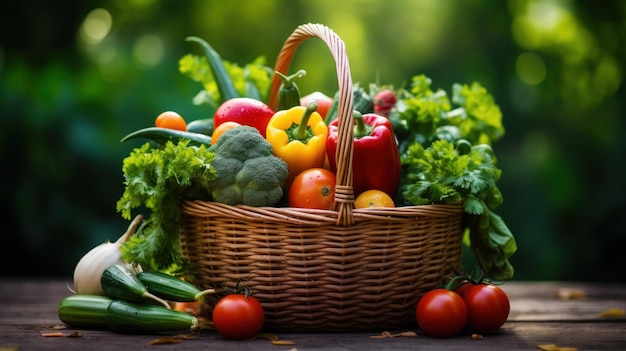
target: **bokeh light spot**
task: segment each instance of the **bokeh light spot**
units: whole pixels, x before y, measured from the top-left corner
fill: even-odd
[[[112,16],[107,10],[100,8],[96,8],[87,14],[81,26],[80,33],[80,38],[85,42],[94,45],[99,43],[107,36],[111,29],[112,23]]]
[[[133,47],[133,58],[143,66],[147,67],[151,67],[157,64],[162,60],[164,53],[164,44],[162,40],[158,37],[153,35],[146,35],[139,38],[135,43]]]
[[[525,83],[529,85],[537,85],[541,83],[545,78],[547,73],[547,69],[545,64],[541,58],[537,55],[533,53],[528,52],[524,52],[517,57],[516,62],[516,72],[520,80]]]

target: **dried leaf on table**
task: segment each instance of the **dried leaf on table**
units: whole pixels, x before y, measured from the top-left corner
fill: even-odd
[[[42,329],[53,330],[60,330],[67,329],[67,326],[63,325],[52,325],[50,326],[46,326],[42,327]]]
[[[182,339],[175,337],[162,337],[164,338],[160,338],[154,339],[148,342],[149,345],[155,345],[170,344],[174,344],[181,343]]]
[[[555,297],[559,299],[565,300],[586,299],[587,297],[587,293],[580,289],[570,288],[559,288],[555,294]]]
[[[184,340],[190,340],[198,338],[196,337],[198,336],[194,333],[189,333],[191,334],[179,334],[175,337]]]
[[[273,345],[279,345],[283,346],[290,345],[294,345],[296,344],[292,341],[288,340],[282,340],[278,339],[280,340],[273,340],[271,341]]]
[[[59,332],[52,332],[48,333],[42,333],[42,336],[45,337],[62,337],[64,336],[63,333]]]
[[[604,317],[602,318],[611,317],[621,317],[626,315],[626,311],[622,309],[614,308],[610,308],[598,314],[598,317]]]
[[[417,333],[410,331],[402,332],[395,334],[393,334],[387,331],[383,331],[380,335],[370,336],[370,338],[385,338],[404,337],[417,337]]]
[[[541,345],[537,345],[537,348],[544,351],[576,351],[579,349],[572,347],[562,347],[558,346],[555,344],[539,344]]]

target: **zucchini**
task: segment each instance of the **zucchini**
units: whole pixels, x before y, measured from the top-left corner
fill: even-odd
[[[187,41],[194,41],[200,44],[204,50],[205,54],[219,91],[221,102],[234,98],[240,97],[231,78],[228,73],[219,54],[204,40],[198,37],[191,36],[186,38]]]
[[[182,139],[186,139],[191,140],[189,144],[198,146],[202,145],[209,146],[211,145],[211,137],[205,134],[187,131],[176,130],[167,128],[155,127],[148,127],[132,132],[121,139],[122,142],[133,139],[140,138],[145,138],[163,145],[168,141],[176,142]]]
[[[188,302],[199,301],[207,294],[214,293],[215,289],[209,289],[202,291],[190,283],[168,274],[157,271],[143,271],[136,275],[137,279],[141,281],[145,285],[149,292],[159,297],[170,301],[183,302]]]
[[[124,266],[117,264],[106,268],[101,277],[101,282],[102,288],[106,295],[116,299],[120,299],[133,302],[146,302],[146,300],[154,300],[168,309],[172,309],[171,308],[168,302],[156,296],[149,292],[144,284]]]
[[[111,330],[126,333],[147,333],[170,332],[184,330],[196,331],[200,329],[200,324],[197,318],[191,314],[164,308],[160,306],[134,303],[129,301],[115,300],[108,306],[104,320]]]
[[[58,306],[58,318],[64,323],[72,327],[81,328],[107,328],[108,326],[105,321],[108,306],[114,301],[110,297],[97,295],[75,294],[62,299]]]
[[[374,112],[374,105],[373,100],[366,90],[357,83],[353,83],[353,95],[354,103],[353,110],[357,111],[363,115],[365,114]],[[327,125],[331,122],[338,117],[338,108],[339,92],[336,93],[333,99],[334,100],[326,116],[325,121]]]
[[[278,106],[278,110],[286,110],[292,107],[301,105],[300,100],[300,94],[299,89],[295,82],[296,79],[303,77],[307,74],[304,70],[299,70],[299,71],[290,76],[286,76],[276,70],[275,74],[277,75],[282,79],[282,83],[279,91]]]

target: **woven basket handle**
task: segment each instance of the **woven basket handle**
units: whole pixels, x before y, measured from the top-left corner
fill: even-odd
[[[337,225],[346,226],[353,224],[352,210],[354,205],[353,176],[352,172],[353,144],[353,130],[354,126],[353,113],[354,102],[353,97],[353,87],[348,60],[344,43],[333,31],[324,25],[310,23],[301,25],[291,34],[285,42],[278,57],[274,70],[287,75],[290,66],[297,48],[302,42],[311,37],[317,37],[323,40],[328,47],[336,64],[337,76],[339,91],[338,114],[338,142],[336,156],[336,162],[337,166],[336,179],[335,199],[331,209],[338,212]],[[278,93],[282,80],[275,74],[271,83],[269,106],[276,110],[278,105]]]

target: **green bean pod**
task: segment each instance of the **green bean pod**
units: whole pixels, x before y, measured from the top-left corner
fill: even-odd
[[[149,128],[144,128],[131,133],[120,140],[124,142],[132,139],[143,138],[150,140],[163,145],[168,141],[176,142],[185,139],[191,140],[190,141],[189,145],[193,145],[197,146],[204,145],[208,147],[211,145],[211,137],[207,135],[200,133],[156,127],[147,127]]]

